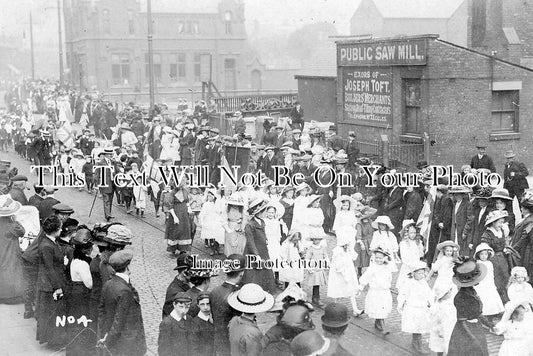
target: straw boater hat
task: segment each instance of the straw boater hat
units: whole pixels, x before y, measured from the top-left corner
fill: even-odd
[[[248,213],[250,216],[254,216],[265,210],[267,206],[268,202],[261,198],[258,198],[251,202],[248,209]]]
[[[486,218],[485,225],[486,226],[498,220],[503,218],[507,218],[509,216],[508,212],[504,210],[500,211],[501,210],[494,210],[490,212],[489,213]]]
[[[454,268],[453,266],[454,275],[452,279],[455,284],[460,287],[469,287],[474,286],[478,284],[484,279],[487,273],[487,269],[486,266],[467,257],[462,257],[456,262]]]
[[[390,230],[394,229],[394,226],[388,216],[385,216],[381,215],[383,216],[378,216],[374,222],[372,222],[372,226],[374,229],[378,229],[379,228],[378,224],[384,224],[388,226]]]
[[[0,198],[0,217],[12,216],[13,215],[21,208],[21,203],[12,199],[10,195],[1,195]]]
[[[280,219],[285,213],[285,209],[282,204],[277,201],[273,200],[267,204],[266,209],[267,210],[271,207],[273,207],[275,210],[275,215],[276,219]]]
[[[351,211],[355,210],[356,204],[357,206],[357,201],[353,198],[349,196],[345,195],[341,195],[333,201],[333,203],[337,211],[340,211],[342,204],[344,201],[348,201],[349,203],[349,210]]]
[[[322,195],[311,195],[309,198],[307,206],[308,208],[311,207],[312,204],[316,201],[322,198]]]
[[[509,150],[505,152],[504,157],[507,158],[512,158],[516,156],[516,155],[513,150]]]
[[[489,258],[493,258],[491,257],[494,256],[494,251],[487,243],[483,242],[476,247],[474,255],[474,258],[477,258],[479,252],[484,251],[488,251],[489,255]]]
[[[272,308],[274,303],[274,299],[272,295],[264,290],[258,285],[254,283],[247,283],[242,286],[240,290],[234,292],[229,295],[227,301],[232,308],[240,312],[252,314],[257,313],[265,312]]]
[[[498,189],[494,189],[491,194],[490,199],[495,199],[510,200],[514,200],[510,197],[508,189],[503,188],[496,188]]]
[[[460,247],[459,246],[458,244],[453,241],[449,240],[447,240],[440,243],[436,246],[436,248],[438,251],[442,251],[445,247],[452,247],[453,249],[458,251]]]

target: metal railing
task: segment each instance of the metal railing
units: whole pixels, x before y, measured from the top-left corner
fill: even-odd
[[[418,162],[424,159],[424,143],[413,143],[409,144],[389,144],[389,164],[391,168],[416,168]]]
[[[215,101],[217,112],[224,112],[247,111],[243,108],[243,104],[251,103],[253,106],[255,111],[261,111],[285,109],[291,108],[293,103],[297,100],[297,93],[278,93],[274,94],[248,95],[241,95],[230,97],[214,98]]]

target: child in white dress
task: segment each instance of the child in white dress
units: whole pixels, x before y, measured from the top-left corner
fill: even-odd
[[[291,232],[286,240],[282,244],[280,253],[281,259],[285,262],[296,261],[301,259],[301,250],[300,245],[302,237],[300,232]],[[304,279],[304,269],[299,267],[293,262],[293,268],[287,264],[286,267],[282,268],[279,273],[279,280],[285,284],[285,288],[288,287],[290,282],[296,283],[297,285],[301,287],[301,284]]]
[[[265,232],[267,243],[267,248],[270,261],[276,261],[280,259],[281,244],[282,234],[286,235],[288,232],[284,222],[280,219],[283,215],[285,211],[282,205],[277,202],[270,202],[266,209],[266,218],[264,219],[265,227]],[[276,281],[279,285],[279,269],[276,269],[276,263],[273,269]]]
[[[433,264],[427,279],[429,283],[433,274],[438,273],[437,277],[433,286],[433,290],[436,290],[440,285],[445,287],[452,285],[454,290],[452,292],[452,300],[457,292],[457,289],[453,283],[452,278],[454,273],[453,271],[454,263],[453,261],[459,250],[459,245],[452,241],[448,240],[438,244],[437,246],[438,256],[436,260]]]
[[[133,195],[135,199],[135,204],[137,215],[140,211],[141,217],[144,217],[144,213],[146,208],[146,204],[148,193],[148,187],[143,185],[139,186],[135,185],[133,187]],[[135,176],[140,175],[141,173],[138,168],[137,163],[131,163],[131,173]]]
[[[309,198],[307,208],[305,209],[304,218],[303,228],[302,232],[303,236],[302,247],[304,250],[312,244],[310,238],[310,237],[315,236],[323,236],[325,235],[323,227],[324,215],[322,210],[320,204],[321,195],[311,195]],[[325,239],[321,241],[321,246],[327,246]]]
[[[320,301],[320,286],[327,286],[327,277],[325,269],[321,268],[310,268],[306,270],[306,283],[308,286],[312,286],[312,303],[321,308],[323,305]],[[307,261],[329,261],[327,252],[327,248],[321,245],[321,240],[324,239],[324,236],[317,236],[311,237],[312,245],[307,249],[305,257]]]
[[[393,232],[394,226],[391,222],[389,216],[378,216],[374,222],[372,223],[372,227],[375,229],[370,246],[370,249],[373,250],[380,248],[386,252],[392,259],[388,266],[393,274],[398,271],[396,264],[399,260],[398,253],[399,248],[398,244],[397,239]],[[372,262],[374,255],[371,259],[371,263]]]
[[[392,275],[391,268],[387,265],[391,259],[388,251],[378,248],[372,251],[373,255],[373,261],[363,274],[360,279],[359,291],[363,291],[366,286],[370,286],[365,299],[365,311],[369,317],[375,319],[375,328],[385,334],[389,334],[385,329],[385,321],[392,309],[392,295],[390,290],[392,282]]]
[[[358,316],[362,314],[362,312],[357,306],[356,296],[359,285],[355,268],[349,248],[350,242],[347,238],[337,238],[337,245],[333,250],[327,286],[327,296],[331,298],[349,298],[352,305],[354,315]]]
[[[504,340],[500,347],[498,356],[528,356],[533,355],[533,320],[528,301],[512,300],[505,305],[505,312],[500,322],[494,328],[494,332],[499,335],[504,334]]]
[[[524,300],[529,301],[530,304],[533,304],[533,290],[532,285],[528,283],[529,277],[525,268],[520,266],[516,266],[512,268],[507,291],[508,296],[510,301]]]
[[[474,258],[480,263],[484,265],[487,269],[487,273],[484,279],[474,287],[482,303],[482,315],[487,316],[496,317],[498,314],[503,313],[504,309],[503,303],[497,290],[494,277],[494,268],[492,263],[489,259],[494,255],[494,250],[486,243],[480,243],[476,248],[474,255]]]
[[[357,259],[357,254],[355,252],[355,246],[356,228],[358,221],[355,215],[355,209],[356,201],[351,197],[343,195],[335,199],[333,203],[336,208],[336,213],[333,227],[333,231],[338,239],[346,239],[350,242],[349,249],[353,260]]]
[[[427,265],[425,262],[419,260],[413,267],[403,288],[401,288],[398,297],[398,302],[397,309],[401,316],[401,332],[412,333],[412,346],[415,351],[420,354],[427,354],[428,352],[422,344],[422,334],[429,333],[431,324],[430,315],[430,308],[433,302],[434,297],[431,289],[426,281]]]
[[[305,215],[307,204],[309,203],[309,199],[308,194],[310,193],[311,189],[309,185],[305,183],[302,183],[295,188],[296,199],[294,199],[293,218],[291,230],[296,231],[303,231],[304,223],[307,220]]]
[[[430,311],[432,324],[429,339],[429,346],[430,350],[437,353],[437,356],[442,356],[448,351],[448,347],[452,332],[457,319],[456,316],[457,311],[453,303],[453,298],[451,297],[453,289],[451,285],[447,286],[441,285],[434,289],[435,301],[432,306]]]
[[[217,194],[215,189],[211,188],[206,190],[206,200],[202,206],[199,216],[199,223],[201,227],[201,237],[211,248],[211,256],[219,253],[217,241],[224,241],[225,232],[223,228],[223,221],[221,221],[219,213],[215,205],[215,201],[217,198]]]
[[[403,239],[400,241],[399,246],[400,255],[402,263],[396,284],[396,288],[399,290],[405,285],[408,280],[408,275],[412,270],[420,261],[424,254],[424,247],[421,241],[421,237],[418,233],[414,220],[410,219],[402,223],[403,227],[401,233]]]

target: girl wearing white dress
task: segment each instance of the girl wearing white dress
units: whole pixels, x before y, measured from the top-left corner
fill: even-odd
[[[70,168],[78,177],[82,177],[86,178],[83,172],[83,167],[86,162],[83,153],[79,150],[74,150],[73,155],[73,156],[70,161],[69,166],[70,164]],[[78,185],[78,191],[81,191],[84,187],[80,185],[79,187]]]
[[[434,289],[435,299],[430,311],[432,324],[429,339],[429,346],[430,350],[437,353],[437,356],[442,356],[447,352],[450,339],[457,319],[456,316],[457,311],[453,303],[452,292],[453,292],[452,285],[446,286],[442,285]]]
[[[211,188],[211,189],[206,190],[206,200],[202,206],[199,216],[199,221],[201,228],[201,238],[208,243],[212,250],[210,255],[212,256],[219,252],[218,250],[217,241],[224,241],[224,232],[223,225],[216,207],[215,206],[215,201],[217,198],[217,194],[215,189]]]
[[[295,188],[296,199],[294,199],[293,218],[291,230],[296,231],[303,231],[304,222],[307,220],[305,216],[305,212],[309,199],[308,195],[311,191],[311,187],[306,183],[302,183]]]
[[[520,266],[516,266],[512,268],[507,291],[508,296],[511,301],[524,300],[529,301],[530,304],[533,304],[533,290],[532,285],[528,283],[529,277],[525,268]]]
[[[396,237],[392,231],[394,227],[389,217],[387,216],[378,216],[374,222],[372,223],[372,227],[375,229],[370,246],[370,249],[373,250],[380,248],[386,252],[391,256],[392,260],[388,265],[392,273],[399,271],[397,270],[396,262],[399,260],[398,255],[399,246]],[[373,258],[371,258],[372,263]]]
[[[408,280],[408,275],[412,270],[420,261],[424,254],[424,247],[421,241],[421,237],[418,233],[414,220],[410,219],[404,221],[401,233],[403,238],[399,244],[399,249],[402,263],[396,284],[396,288],[399,290],[405,285]]]
[[[312,297],[312,303],[321,308],[323,305],[320,301],[320,286],[323,286],[327,285],[327,278],[325,269],[317,268],[312,269],[306,269],[306,284],[312,287],[313,292]],[[324,236],[316,236],[312,237],[311,236],[312,244],[307,250],[305,256],[307,261],[329,261],[326,247],[321,246],[321,240],[324,239]]]
[[[494,328],[494,332],[499,335],[503,334],[504,340],[500,347],[498,356],[528,356],[533,355],[533,328],[532,317],[528,301],[512,300],[505,305],[505,312],[500,322]]]
[[[357,306],[356,296],[359,285],[355,268],[353,263],[352,256],[349,250],[350,242],[348,238],[337,238],[337,245],[333,250],[330,267],[327,286],[327,296],[331,298],[349,298],[352,305],[354,316],[360,316],[363,312]]]
[[[139,214],[139,210],[142,218],[144,214],[146,208],[146,204],[148,187],[143,185],[139,186],[135,185],[133,187],[133,193],[135,200],[136,213]],[[139,169],[136,163],[132,163],[131,166],[133,175],[139,175],[140,173]]]
[[[438,274],[432,289],[435,290],[440,286],[448,287],[446,286],[453,285],[452,298],[457,293],[457,289],[453,283],[452,279],[453,275],[454,259],[457,254],[460,246],[451,240],[447,240],[438,244],[436,248],[438,252],[438,256],[436,260],[433,264],[429,274],[427,278],[429,282],[434,273]]]
[[[496,316],[504,311],[504,307],[501,299],[496,287],[494,277],[494,268],[492,263],[489,259],[494,255],[494,251],[487,243],[480,243],[476,248],[474,255],[474,258],[480,263],[484,265],[487,269],[487,273],[484,279],[474,287],[482,303],[482,315],[487,316]]]
[[[284,213],[284,209],[282,205],[276,202],[269,202],[269,203],[266,209],[266,218],[264,219],[265,227],[265,232],[267,243],[267,248],[270,261],[281,260],[281,244],[282,234],[286,235],[288,232],[284,222],[280,219]],[[279,284],[279,270],[275,266],[273,270],[277,284]]]
[[[375,319],[375,328],[385,334],[389,334],[385,329],[385,321],[392,309],[392,295],[390,290],[392,283],[392,275],[391,268],[387,265],[391,259],[389,252],[378,248],[372,251],[373,255],[373,261],[360,278],[360,282],[359,291],[363,291],[366,286],[370,286],[365,299],[365,311],[369,317]]]
[[[325,235],[323,227],[324,217],[323,211],[320,206],[321,195],[311,195],[309,198],[307,207],[304,212],[304,216],[303,217],[305,220],[303,224],[303,239],[302,248],[305,249],[312,244],[310,238],[314,236],[323,236]],[[325,239],[321,241],[321,246],[327,246]]]
[[[333,203],[336,209],[335,220],[333,226],[333,231],[338,239],[345,239],[349,241],[349,251],[352,257],[352,260],[356,260],[357,256],[355,249],[356,225],[357,227],[358,220],[355,215],[355,209],[356,201],[348,196],[344,195],[335,199]]]
[[[427,334],[430,330],[430,309],[434,298],[433,293],[426,280],[427,268],[427,264],[419,260],[412,268],[404,287],[399,290],[397,310],[401,315],[401,332],[412,333],[412,346],[417,353],[422,354],[427,354],[428,352],[422,344],[422,334]]]
[[[300,245],[302,237],[300,232],[291,232],[288,238],[282,243],[281,248],[280,254],[281,258],[284,262],[296,261],[301,259],[301,252]],[[285,284],[286,289],[291,281],[301,287],[301,284],[304,279],[304,268],[298,268],[297,262],[293,262],[293,267],[286,265],[285,268],[282,268],[279,273],[279,280]]]

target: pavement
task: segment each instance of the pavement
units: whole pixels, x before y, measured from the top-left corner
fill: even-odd
[[[175,258],[167,252],[164,237],[164,217],[156,218],[153,206],[150,202],[144,219],[133,215],[127,215],[124,208],[117,206],[115,201],[113,211],[116,220],[126,224],[134,233],[133,246],[134,258],[131,265],[131,281],[139,293],[140,297],[149,355],[157,355],[157,338],[166,288],[174,277]],[[349,350],[357,355],[381,356],[386,355],[410,355],[414,353],[410,345],[411,335],[400,332],[400,316],[396,310],[396,297],[394,303],[391,315],[386,321],[390,334],[384,337],[373,328],[373,321],[364,315],[360,318],[352,318],[341,343]],[[39,345],[35,340],[35,319],[22,319],[23,304],[16,305],[0,305],[0,355],[61,355],[65,352],[55,352]],[[88,215],[95,196],[73,188],[61,188],[55,196],[58,200],[71,206],[75,211],[72,217],[89,226],[104,220],[101,198],[97,198],[91,216]],[[19,173],[27,175],[30,179],[27,185],[31,187],[36,178],[29,171],[30,162],[19,157],[13,152],[0,152],[0,159],[11,161],[12,165],[19,169]],[[275,324],[275,314],[266,313],[258,316],[259,327],[264,331]],[[487,339],[491,355],[496,355],[503,338],[487,333]],[[203,246],[203,242],[195,238],[192,253],[198,254],[200,258],[210,258]],[[322,310],[318,309],[311,314],[315,324],[320,331]],[[222,275],[212,278],[210,290],[222,283]],[[327,241],[330,254],[335,244],[335,237],[328,236]],[[332,302],[325,296],[326,288],[321,288],[322,303]],[[358,306],[364,307],[365,292],[358,297]],[[346,304],[351,311],[351,306],[347,299],[337,300]],[[311,293],[310,288],[304,288],[310,297]],[[27,197],[31,196],[33,191],[27,190]]]

